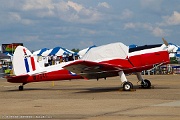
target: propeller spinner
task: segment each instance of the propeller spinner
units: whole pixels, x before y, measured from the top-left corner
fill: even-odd
[[[167,50],[169,53],[173,51],[175,47],[174,45],[169,45],[169,44],[163,37],[162,39],[167,48]]]

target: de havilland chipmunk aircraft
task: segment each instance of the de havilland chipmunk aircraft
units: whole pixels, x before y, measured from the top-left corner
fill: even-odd
[[[163,39],[164,44],[147,45],[141,46],[134,48],[130,48],[122,43],[118,42],[119,43],[113,43],[92,48],[80,59],[78,60],[67,62],[63,62],[59,64],[45,67],[41,67],[28,49],[22,46],[17,47],[14,53],[13,61],[13,65],[14,75],[6,77],[8,82],[15,83],[19,83],[23,84],[19,86],[19,90],[23,90],[23,86],[28,83],[35,82],[48,81],[63,80],[80,79],[84,78],[85,79],[98,79],[102,78],[106,79],[107,77],[120,76],[121,82],[122,82],[123,90],[128,91],[133,88],[133,84],[127,80],[125,74],[136,73],[138,79],[141,83],[142,88],[150,88],[152,83],[148,80],[142,78],[141,73],[144,70],[152,69],[154,65],[162,65],[170,63],[169,57],[169,53],[175,48],[172,45],[168,45],[167,41]]]

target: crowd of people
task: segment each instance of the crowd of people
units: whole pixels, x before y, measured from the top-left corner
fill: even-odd
[[[49,56],[43,57],[45,56],[38,56],[38,57],[37,61],[39,62],[43,62],[42,65],[43,63],[45,67],[53,65],[59,64],[63,62],[73,61],[79,59],[79,56],[77,55],[69,54],[65,54],[67,55],[57,56]]]

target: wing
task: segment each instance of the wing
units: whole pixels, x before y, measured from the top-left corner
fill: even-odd
[[[76,61],[72,63],[63,67],[64,68],[83,77],[89,79],[95,79],[104,78],[108,77],[117,76],[119,71],[122,71],[123,67],[121,66],[117,66],[105,63],[100,63],[88,61]]]

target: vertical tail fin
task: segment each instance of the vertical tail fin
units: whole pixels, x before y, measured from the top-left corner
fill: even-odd
[[[17,75],[22,75],[30,73],[36,70],[39,70],[40,68],[40,67],[36,60],[33,56],[31,52],[26,48],[22,46],[18,46],[15,50],[13,58],[13,64],[14,74]]]

